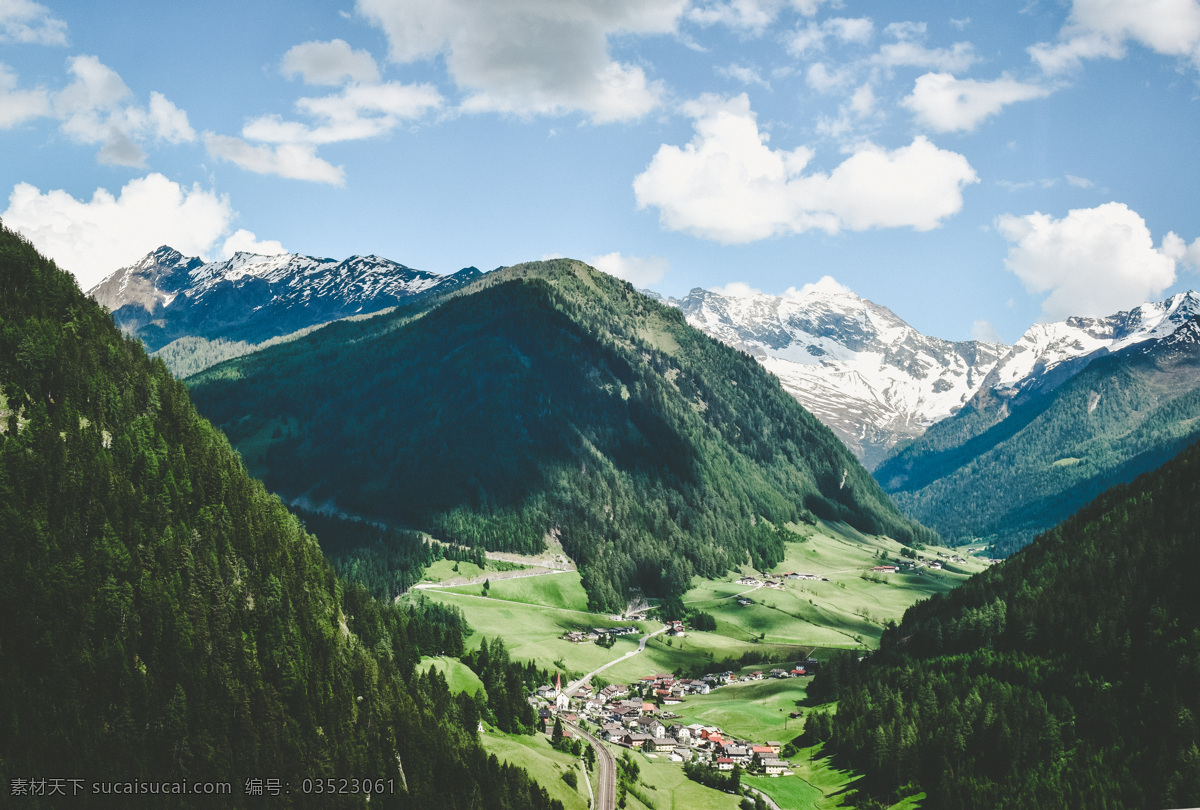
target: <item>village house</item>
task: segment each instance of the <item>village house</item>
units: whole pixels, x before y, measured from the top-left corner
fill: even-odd
[[[787,763],[777,759],[766,759],[762,761],[763,769],[767,775],[779,775],[784,773],[787,769]]]
[[[722,757],[717,760],[717,771],[732,771],[735,763],[734,764],[733,760],[727,757]]]
[[[648,734],[656,738],[665,736],[666,732],[666,728],[662,722],[655,718],[642,716],[637,719],[636,724],[639,730],[643,733]]]
[[[621,739],[621,744],[639,750],[644,750],[645,746],[653,743],[654,738],[650,735],[639,733],[627,733]]]

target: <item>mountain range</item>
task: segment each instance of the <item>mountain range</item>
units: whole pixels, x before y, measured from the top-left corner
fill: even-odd
[[[1002,344],[969,341],[953,342],[922,334],[885,307],[862,298],[828,277],[781,296],[764,294],[728,295],[696,288],[683,298],[666,302],[680,308],[690,324],[725,343],[748,352],[782,381],[783,387],[838,435],[870,470],[879,464],[896,444],[918,437],[932,424],[947,417],[967,402],[1008,348]]]
[[[874,473],[904,508],[951,538],[989,540],[998,554],[1008,553],[1066,517],[1106,489],[1159,466],[1200,435],[1200,345],[1197,341],[1200,296],[1191,291],[1103,318],[1072,318],[1063,322],[1035,325],[993,369],[968,404],[884,461]]]
[[[831,429],[909,513],[951,538],[991,540],[997,554],[1013,550],[1112,484],[1128,480],[1173,455],[1193,435],[1190,393],[1196,389],[1185,326],[1200,310],[1200,296],[1190,292],[1105,317],[1081,317],[1033,325],[1013,346],[975,341],[949,341],[922,334],[891,311],[826,278],[778,296],[754,292],[734,295],[697,288],[680,300],[643,292],[681,312],[688,324],[749,355],[781,381],[784,389]],[[377,257],[354,257],[341,262],[287,254],[269,257],[239,254],[229,261],[208,264],[164,247],[106,278],[91,294],[111,309],[122,328],[142,338],[181,377],[215,363],[294,338],[335,318],[367,315],[401,304],[437,300],[486,276],[471,267],[450,276],[437,276]],[[1084,402],[1088,419],[1080,421],[1071,409]]]
[[[179,338],[238,341],[254,344],[315,325],[351,316],[376,312],[416,298],[457,288],[481,275],[473,266],[447,277],[416,269],[376,256],[354,256],[340,261],[294,254],[262,255],[240,252],[224,262],[206,262],[164,245],[129,266],[115,271],[86,293],[111,311],[118,326],[141,339],[151,351],[160,350]]]

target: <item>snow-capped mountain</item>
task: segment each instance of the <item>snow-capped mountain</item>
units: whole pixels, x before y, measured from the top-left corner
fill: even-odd
[[[890,456],[873,471],[878,481],[908,512],[950,539],[982,538],[992,543],[994,552],[1009,554],[1107,489],[1157,467],[1200,436],[1200,294],[1187,292],[1104,317],[1073,317],[1061,322],[1034,325],[994,367],[970,402],[952,416],[932,426],[927,433]]]
[[[1143,343],[1160,341],[1172,335],[1200,312],[1200,295],[1193,291],[1177,294],[1162,302],[1148,302],[1130,310],[1103,317],[1072,317],[1060,322],[1039,324],[1030,327],[1022,337],[994,367],[984,380],[981,388],[1019,403],[1037,394],[1052,390],[1079,372],[1094,359]]]
[[[682,310],[689,323],[721,341],[748,352],[780,379],[785,389],[830,427],[870,469],[899,441],[921,435],[929,425],[948,416],[970,399],[1008,346],[974,341],[953,342],[923,335],[885,307],[862,298],[828,277],[778,297],[760,293],[733,296],[696,288],[681,300],[668,301]]]
[[[354,256],[341,261],[293,254],[265,255],[238,253],[226,261],[206,263],[164,245],[130,266],[115,271],[87,293],[110,310],[120,327],[141,337],[153,351],[180,337],[226,338],[256,342],[338,318],[378,311],[417,297],[458,287],[481,275],[476,268],[467,268],[447,277],[419,270],[376,256]]]

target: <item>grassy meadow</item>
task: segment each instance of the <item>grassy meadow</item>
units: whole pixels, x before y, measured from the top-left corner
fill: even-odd
[[[431,668],[439,670],[446,680],[451,693],[466,691],[473,694],[485,688],[478,675],[458,659],[443,656],[435,657],[423,656],[416,669],[423,672]]]
[[[479,735],[480,741],[486,750],[501,760],[525,769],[539,784],[546,788],[552,798],[561,800],[565,810],[587,810],[589,802],[587,785],[582,773],[579,758],[554,750],[544,734],[522,735],[507,734],[485,726],[485,731]],[[574,770],[578,778],[577,788],[571,788],[561,777],[569,770]]]

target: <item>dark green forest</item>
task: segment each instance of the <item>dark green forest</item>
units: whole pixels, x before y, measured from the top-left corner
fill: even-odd
[[[953,590],[909,608],[900,624],[885,631],[880,651],[861,664],[848,655],[822,667],[808,693],[816,701],[838,700],[832,723],[818,718],[805,732],[813,739],[827,739],[833,751],[864,772],[863,791],[880,799],[927,790],[926,808],[1156,808],[1200,805],[1200,592],[1194,577],[1200,509],[1200,444],[1191,446],[1164,467],[1110,491],[1012,557]]]
[[[335,324],[295,341],[215,366],[188,380],[197,404],[265,474],[267,486],[289,497],[303,496],[390,525],[427,531],[442,540],[497,550],[537,552],[552,532],[579,564],[593,608],[612,611],[634,591],[673,597],[685,592],[693,575],[716,576],[745,561],[768,567],[783,554],[778,534],[754,529],[760,516],[776,525],[820,516],[909,542],[931,541],[933,533],[900,515],[880,488],[838,440],[749,356],[719,343],[685,324],[681,314],[578,262],[558,260],[496,270],[455,294],[365,321]]]
[[[991,543],[994,556],[1005,556],[1064,519],[1115,484],[1126,483],[1169,460],[1200,435],[1200,350],[1193,338],[1200,333],[1200,326],[1193,321],[1153,348],[1135,347],[1094,361],[1058,389],[1011,401],[991,391],[982,391],[957,414],[930,427],[922,437],[900,449],[876,469],[875,475],[905,511],[953,541],[982,539]]]
[[[324,559],[314,536],[248,473],[222,433],[196,414],[185,388],[135,340],[122,338],[106,312],[80,292],[73,279],[12,232],[0,228],[0,588],[0,776],[7,792],[15,780],[222,781],[233,783],[221,806],[264,806],[263,798],[243,796],[246,779],[279,779],[291,793],[268,801],[271,806],[364,806],[364,795],[305,795],[303,779],[382,779],[392,787],[371,798],[371,806],[470,808],[550,808],[557,805],[523,773],[486,754],[475,738],[478,706],[450,695],[439,676],[416,673],[420,655],[461,650],[462,629],[454,616],[415,606],[405,611],[373,599],[362,585],[347,586]],[[187,797],[125,796],[119,806],[168,807],[194,804]],[[113,806],[112,798],[80,795],[71,806]],[[26,800],[28,806],[58,806],[49,798]]]

